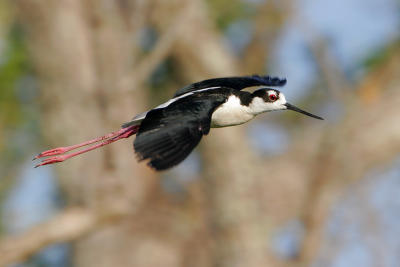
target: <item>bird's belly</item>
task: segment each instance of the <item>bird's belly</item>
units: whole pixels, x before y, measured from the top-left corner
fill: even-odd
[[[242,124],[254,118],[254,117],[255,116],[248,112],[247,107],[244,107],[240,105],[235,105],[233,106],[228,104],[228,102],[227,102],[217,109],[216,109],[212,115],[211,120],[211,127],[215,128],[218,127],[224,127]]]

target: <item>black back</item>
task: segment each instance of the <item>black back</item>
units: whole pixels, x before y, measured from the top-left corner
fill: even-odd
[[[208,88],[213,87],[224,87],[231,88],[235,90],[241,90],[248,87],[257,86],[284,86],[286,83],[286,79],[281,79],[276,77],[264,76],[252,75],[254,76],[233,77],[217,78],[205,80],[198,82],[192,84],[182,88],[177,91],[174,96],[175,97],[182,95],[186,93],[194,91]]]
[[[179,99],[168,106],[164,108],[151,110],[141,124],[138,133],[134,142],[134,148],[140,160],[150,159],[148,165],[157,170],[165,170],[178,164],[185,159],[201,140],[202,136],[208,134],[210,130],[211,118],[212,114],[217,107],[226,101],[228,95],[226,91],[231,91],[231,89],[225,88],[205,92],[201,92]]]

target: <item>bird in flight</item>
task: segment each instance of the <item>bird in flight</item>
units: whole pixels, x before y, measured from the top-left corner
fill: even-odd
[[[194,83],[178,90],[170,100],[150,110],[136,116],[130,121],[123,124],[121,129],[106,135],[73,146],[61,147],[45,151],[37,155],[34,159],[48,157],[34,167],[61,162],[78,155],[112,143],[121,139],[137,134],[133,144],[139,160],[147,160],[150,167],[158,171],[165,170],[178,164],[184,160],[199,143],[203,135],[207,135],[211,128],[225,127],[242,124],[252,119],[257,115],[266,112],[280,110],[292,110],[320,120],[324,119],[305,111],[287,102],[283,93],[275,89],[264,87],[257,90],[252,93],[241,90],[249,87],[260,86],[280,87],[286,85],[286,79],[254,75],[252,76],[216,78]],[[85,149],[65,155],[66,152],[92,144],[96,144]]]

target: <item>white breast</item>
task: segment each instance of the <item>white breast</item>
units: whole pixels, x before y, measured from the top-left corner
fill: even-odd
[[[250,111],[249,107],[241,105],[239,97],[234,96],[230,96],[226,102],[216,109],[212,115],[211,122],[211,127],[222,127],[231,126],[235,125],[242,124],[254,118],[254,115]]]

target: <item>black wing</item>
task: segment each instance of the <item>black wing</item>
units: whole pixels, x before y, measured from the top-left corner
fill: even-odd
[[[252,75],[254,76],[232,77],[218,78],[210,79],[194,83],[178,90],[173,97],[177,97],[186,93],[198,90],[213,87],[224,87],[231,88],[237,90],[241,90],[248,87],[255,86],[263,86],[261,85],[270,86],[284,86],[286,83],[286,79],[281,79],[276,77],[264,76]]]
[[[138,133],[134,142],[134,148],[140,160],[150,159],[148,165],[157,170],[164,170],[172,167],[183,161],[199,143],[203,135],[209,134],[212,113],[218,106],[225,102],[226,97],[220,94],[213,95],[195,94],[176,101],[165,108],[151,110],[141,124]]]

